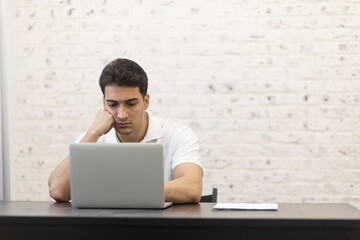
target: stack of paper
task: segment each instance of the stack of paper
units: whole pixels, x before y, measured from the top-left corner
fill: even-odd
[[[278,204],[274,203],[217,203],[213,208],[213,210],[278,210]]]

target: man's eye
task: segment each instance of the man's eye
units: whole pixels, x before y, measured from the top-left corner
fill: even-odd
[[[109,104],[109,107],[113,108],[117,106],[117,104]]]
[[[131,107],[131,106],[135,106],[137,104],[135,103],[127,103],[127,105]]]

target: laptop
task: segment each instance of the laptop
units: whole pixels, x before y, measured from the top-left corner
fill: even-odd
[[[142,208],[163,209],[173,204],[169,202],[164,202],[164,178],[163,145],[155,143],[123,143],[119,144],[101,143],[74,143],[69,145],[70,168],[71,203],[73,207],[82,208]]]

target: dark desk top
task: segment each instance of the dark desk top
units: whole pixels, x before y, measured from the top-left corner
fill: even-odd
[[[188,204],[178,205],[174,205],[169,208],[164,210],[144,209],[82,209],[72,208],[70,203],[38,202],[0,201],[0,223],[25,223],[68,224],[117,224],[146,225],[150,226],[165,225],[173,226],[182,225],[201,226],[206,224],[206,226],[251,226],[297,226],[301,225],[305,227],[320,226],[332,226],[336,227],[347,226],[356,226],[358,229],[360,225],[360,210],[349,204],[341,203],[280,203],[278,211],[212,211],[213,203]]]

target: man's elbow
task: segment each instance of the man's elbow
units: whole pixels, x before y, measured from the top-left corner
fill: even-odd
[[[49,193],[50,197],[54,199],[57,202],[66,202],[70,201],[70,197],[69,195],[64,193],[64,191],[62,191],[60,187],[56,186],[56,185],[53,180],[52,182],[50,177],[48,183],[49,189]]]
[[[201,187],[197,187],[197,188],[193,190],[191,196],[190,195],[191,201],[191,202],[195,203],[199,203],[201,199],[202,189]]]
[[[195,203],[199,203],[201,199],[201,194],[196,194],[198,195],[194,195],[193,198],[192,202]]]
[[[65,194],[57,189],[51,188],[49,190],[49,194],[51,198],[52,198],[57,202],[66,202],[70,201],[70,197]]]

